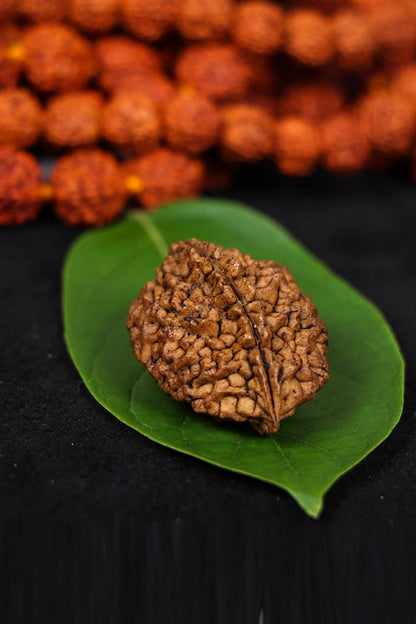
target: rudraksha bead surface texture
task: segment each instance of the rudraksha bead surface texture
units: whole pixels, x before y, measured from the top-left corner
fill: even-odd
[[[316,308],[310,297],[302,293],[288,269],[272,261],[258,261],[236,249],[224,249],[211,243],[191,239],[171,244],[168,255],[156,273],[156,279],[145,284],[139,296],[130,306],[127,323],[135,356],[147,367],[163,391],[180,401],[188,401],[196,412],[206,413],[219,420],[248,421],[260,434],[273,434],[279,429],[280,420],[294,414],[296,407],[312,398],[328,379],[326,324],[318,317]]]

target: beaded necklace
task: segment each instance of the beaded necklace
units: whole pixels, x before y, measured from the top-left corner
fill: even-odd
[[[72,0],[66,4],[58,0],[3,0],[0,11],[0,224],[20,223],[35,218],[43,204],[51,205],[56,215],[68,224],[103,225],[120,215],[129,199],[145,209],[153,209],[166,201],[199,195],[209,188],[222,189],[237,168],[269,158],[283,175],[307,176],[319,165],[338,174],[351,174],[366,168],[382,168],[404,158],[411,160],[416,178],[416,1],[370,0],[298,0],[282,4],[265,0],[156,0]],[[50,178],[45,178],[37,160],[39,153],[55,159]]]

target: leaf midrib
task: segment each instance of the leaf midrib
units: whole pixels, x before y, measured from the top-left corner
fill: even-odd
[[[269,423],[271,421],[272,425],[279,427],[279,417],[275,404],[264,352],[261,346],[260,336],[256,326],[246,306],[245,298],[233,282],[227,275],[221,266],[210,256],[209,256],[196,246],[191,245],[187,240],[185,243],[189,248],[194,248],[201,255],[208,260],[221,275],[224,281],[233,291],[238,301],[241,305],[250,325],[256,344],[256,346],[260,354],[264,370],[268,383],[266,388],[264,388],[266,400],[268,404],[268,415],[270,415]]]

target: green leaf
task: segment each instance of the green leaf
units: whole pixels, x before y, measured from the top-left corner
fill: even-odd
[[[317,518],[322,508],[324,494],[337,478],[356,464],[387,437],[399,419],[403,404],[404,363],[392,332],[381,314],[372,304],[307,251],[278,224],[253,210],[232,202],[213,200],[194,200],[175,203],[151,214],[133,212],[116,225],[83,234],[70,249],[64,271],[64,320],[66,341],[73,360],[89,390],[100,403],[122,421],[148,437],[162,444],[220,466],[278,485],[289,492],[309,515]],[[295,276],[300,287],[312,297],[328,327],[330,380],[312,401],[298,408],[294,416],[282,422],[279,432],[273,436],[261,437],[247,425],[218,423],[207,416],[195,414],[187,404],[177,402],[162,392],[147,371],[134,357],[125,325],[129,305],[138,295],[145,281],[153,279],[170,242],[192,238],[207,240],[226,247],[236,247],[258,259],[272,259],[287,266]]]

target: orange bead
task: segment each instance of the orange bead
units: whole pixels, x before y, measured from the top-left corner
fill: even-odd
[[[75,148],[91,146],[98,141],[101,128],[102,97],[99,93],[90,91],[76,92],[55,96],[48,103],[45,113],[45,138],[54,148]]]
[[[212,101],[201,94],[197,93],[180,92],[169,102],[165,109],[164,122],[165,135],[168,142],[173,148],[193,154],[198,154],[212,147],[217,141],[220,123],[219,111]]]
[[[42,202],[40,190],[41,180],[41,170],[36,160],[31,154],[8,147],[0,147],[0,225],[15,225],[34,219],[38,214],[41,208]]]
[[[92,62],[92,50],[87,40],[70,27],[56,23],[46,23],[34,26],[28,29],[24,35],[23,42],[27,50],[27,54],[24,64],[25,73],[32,86],[43,92],[64,92],[84,88],[92,74],[93,69]]]
[[[222,154],[225,160],[241,162],[254,162],[272,155],[275,142],[274,129],[275,123],[273,117],[263,110],[255,106],[243,103],[236,103],[225,107],[222,112],[222,122],[220,136],[220,145],[222,149]]]
[[[195,44],[185,48],[177,60],[175,71],[178,80],[183,84],[192,86],[208,97],[218,100],[225,100],[243,97],[247,93],[250,81],[250,69],[236,46],[229,44]]]
[[[234,17],[231,32],[232,37],[237,44],[252,52],[260,54],[275,54],[277,50],[281,47],[283,36],[284,13],[282,8],[272,2],[265,0],[248,0],[237,5],[234,13]]]
[[[347,174],[351,174],[360,171],[366,166],[370,153],[370,144],[355,115],[347,112],[341,112],[323,122],[320,130],[321,134],[323,162],[327,169],[336,173]]]
[[[17,4],[18,13],[22,16],[35,22],[40,22],[57,21],[61,20],[65,17],[67,8],[67,3],[60,0],[17,0],[16,4]]]
[[[375,39],[384,64],[388,67],[397,67],[404,63],[412,61],[416,52],[416,13],[414,9],[411,13],[406,4],[394,2],[379,7],[368,15],[368,19],[374,34]]]
[[[124,27],[135,36],[140,39],[146,41],[157,41],[173,28],[178,16],[180,0],[148,0],[121,0],[121,14]]]
[[[86,150],[80,149],[59,159],[53,169],[51,177],[54,197],[54,213],[68,225],[78,225],[101,226],[112,221],[122,213],[126,196],[123,178],[119,165],[111,154],[98,149]]]
[[[235,8],[234,0],[182,0],[177,20],[176,26],[180,33],[185,39],[198,40],[202,40],[223,38],[228,32]]]
[[[299,8],[288,12],[285,18],[284,47],[288,54],[301,63],[309,66],[316,67],[326,64],[330,61],[334,53],[333,38],[330,19],[318,11],[311,9],[303,9]]]
[[[70,0],[68,13],[73,24],[85,32],[94,34],[107,32],[114,28],[118,21],[119,15],[119,0]]]
[[[125,78],[120,80],[117,86],[114,90],[114,93],[125,92],[136,92],[143,96],[147,97],[158,110],[163,110],[171,99],[174,97],[176,90],[173,82],[160,72],[155,71],[133,75],[129,79]]]
[[[307,176],[312,172],[318,161],[320,153],[320,144],[318,131],[312,123],[304,119],[293,117],[279,119],[276,123],[276,141],[275,162],[278,169],[284,174],[294,176]]]
[[[387,155],[401,155],[407,153],[412,145],[416,126],[415,108],[410,100],[398,94],[387,92],[376,92],[363,97],[357,104],[358,115],[364,131],[374,150]]]
[[[7,145],[19,148],[30,147],[36,143],[43,127],[43,113],[38,100],[27,89],[21,88],[11,88],[0,91],[0,145]]]
[[[142,205],[146,208],[154,208],[171,201],[199,196],[203,189],[204,177],[204,167],[200,160],[189,157],[182,153],[173,151],[166,148],[161,148],[125,164],[124,169],[125,175],[135,175],[142,181],[143,189],[140,198]]]
[[[377,44],[374,33],[371,27],[371,22],[365,15],[351,9],[336,13],[332,21],[332,25],[337,61],[340,68],[347,70],[362,71],[369,67],[375,56],[377,49]]]
[[[160,70],[161,63],[158,54],[153,48],[146,44],[138,42],[129,37],[120,35],[103,37],[97,39],[94,47],[94,51],[98,66],[98,74],[97,79],[101,88],[110,93],[119,88],[122,83],[126,84],[130,80],[138,76],[148,75]]]
[[[116,149],[126,153],[141,154],[154,149],[158,144],[161,132],[159,116],[153,103],[139,92],[131,92],[123,91],[114,95],[103,109],[102,130],[103,137],[113,145]]]

